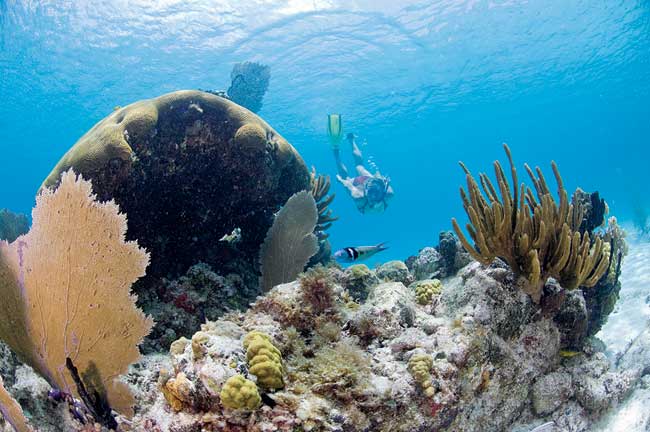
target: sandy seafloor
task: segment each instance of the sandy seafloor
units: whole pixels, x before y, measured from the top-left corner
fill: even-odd
[[[622,285],[620,296],[615,308],[604,327],[597,335],[606,344],[608,356],[614,361],[619,354],[650,324],[650,239],[641,240],[631,235],[629,239],[629,251],[623,262],[620,280]],[[646,432],[650,430],[649,416],[650,404],[650,392],[646,389],[637,389],[619,408],[614,410],[611,416],[604,420],[598,432]]]

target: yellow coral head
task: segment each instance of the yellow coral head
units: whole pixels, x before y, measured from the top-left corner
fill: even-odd
[[[221,404],[225,407],[231,409],[238,409],[255,410],[261,405],[261,398],[255,383],[245,378],[242,375],[238,374],[229,378],[224,384],[220,393]]]
[[[270,336],[264,333],[257,331],[251,331],[244,339],[243,344],[246,351],[250,372],[257,377],[258,383],[261,387],[268,389],[279,389],[284,387],[282,359],[281,352],[272,344]]]

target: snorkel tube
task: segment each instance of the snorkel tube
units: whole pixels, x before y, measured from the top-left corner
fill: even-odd
[[[331,144],[333,148],[338,148],[340,143],[343,136],[342,119],[340,114],[328,114],[328,123],[327,127],[328,135]]]

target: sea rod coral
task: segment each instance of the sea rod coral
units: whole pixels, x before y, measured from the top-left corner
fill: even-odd
[[[497,257],[503,259],[517,275],[523,276],[521,286],[536,302],[540,302],[543,286],[548,277],[554,277],[565,289],[573,289],[581,286],[590,287],[596,284],[609,267],[609,255],[600,237],[591,238],[589,233],[578,231],[583,220],[583,208],[570,204],[556,163],[551,162],[558,189],[559,203],[554,200],[541,170],[537,167],[534,174],[529,165],[524,166],[535,188],[536,198],[530,188],[523,184],[519,186],[517,175],[508,146],[503,144],[511,167],[512,192],[500,163],[494,162],[498,191],[484,172],[479,174],[479,180],[484,192],[482,193],[476,180],[461,161],[461,166],[465,172],[468,192],[461,188],[461,196],[465,210],[471,222],[465,226],[476,246],[472,246],[463,233],[456,219],[452,219],[453,227],[467,251],[478,261],[487,265]]]
[[[78,370],[84,386],[105,400],[118,412],[129,415],[134,401],[128,386],[117,379],[140,354],[137,346],[152,327],[152,320],[135,307],[135,298],[130,291],[131,284],[145,273],[149,258],[147,253],[134,242],[125,242],[126,218],[114,202],[98,203],[91,192],[91,183],[75,175],[71,170],[63,174],[59,188],[55,191],[46,188],[37,198],[31,230],[12,243],[0,242],[0,295],[3,300],[0,304],[0,337],[26,363],[33,368],[55,388],[80,397],[74,371]]]

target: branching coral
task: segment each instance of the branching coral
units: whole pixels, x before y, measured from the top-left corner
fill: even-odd
[[[284,387],[283,376],[282,356],[279,350],[273,344],[270,337],[266,334],[258,331],[252,331],[246,335],[243,342],[249,366],[250,373],[256,376],[258,384],[262,388],[274,390]]]
[[[536,302],[540,301],[543,286],[548,277],[554,277],[565,289],[573,289],[581,286],[590,287],[596,284],[609,267],[609,255],[603,246],[603,241],[597,237],[592,240],[587,232],[581,233],[579,229],[582,219],[582,208],[570,204],[557,165],[552,161],[552,166],[558,187],[559,203],[553,199],[545,179],[540,169],[536,167],[535,172],[526,164],[525,168],[534,185],[536,197],[531,189],[523,184],[519,187],[517,175],[508,146],[504,146],[510,165],[513,185],[512,192],[499,161],[494,162],[498,191],[485,173],[478,174],[484,195],[481,191],[477,182],[461,161],[461,166],[466,174],[468,193],[461,188],[461,199],[471,222],[465,226],[476,246],[471,245],[463,233],[456,220],[452,219],[453,226],[463,245],[476,260],[487,265],[497,257],[505,260],[514,272],[527,280],[521,286]]]
[[[151,328],[152,320],[136,307],[130,288],[134,281],[145,274],[149,255],[134,242],[125,242],[126,218],[113,202],[100,203],[94,200],[89,183],[69,171],[63,174],[59,188],[54,192],[47,189],[38,196],[31,231],[10,244],[0,241],[0,313],[0,337],[27,363],[56,388],[78,395],[73,378],[66,366],[67,357],[73,361],[86,385],[90,383],[103,397],[107,397],[113,409],[129,414],[134,401],[127,385],[116,379],[140,356],[138,345]]]
[[[311,192],[314,199],[317,204],[318,214],[318,220],[316,228],[316,231],[320,233],[319,237],[322,241],[329,236],[324,232],[331,227],[332,223],[339,218],[332,215],[332,211],[329,206],[335,198],[335,194],[328,195],[331,185],[329,176],[317,175],[315,168],[312,168],[311,177]]]

